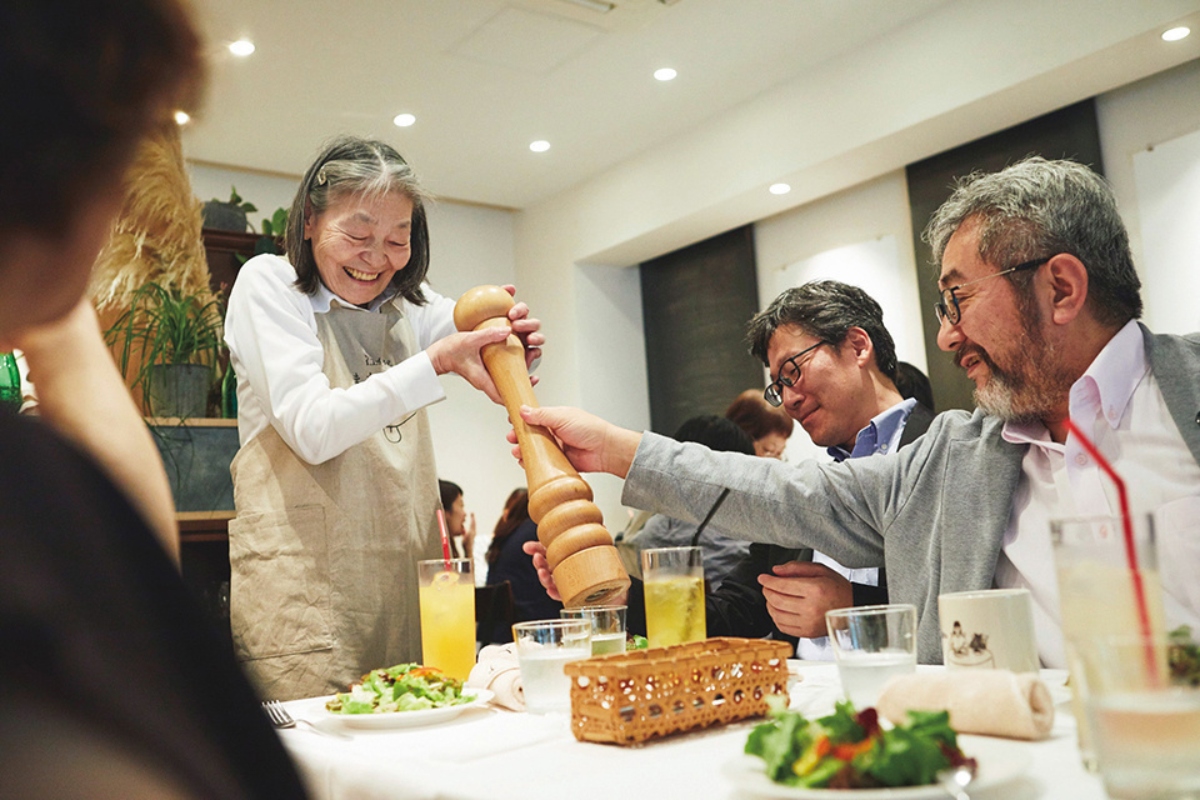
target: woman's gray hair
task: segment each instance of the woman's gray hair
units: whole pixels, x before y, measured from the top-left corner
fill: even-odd
[[[959,180],[952,196],[934,213],[922,236],[933,250],[934,266],[939,270],[949,238],[969,219],[979,223],[979,256],[987,263],[1003,270],[1020,263],[1061,253],[1071,253],[1085,265],[1089,276],[1088,301],[1099,322],[1116,327],[1141,316],[1140,280],[1134,267],[1127,234],[1110,187],[1102,177],[1086,166],[1069,160],[1050,161],[1040,157],[1029,157],[999,172],[989,174],[977,172]],[[1015,273],[1005,277],[1019,288],[1029,286],[1030,274]]]
[[[420,185],[413,171],[396,150],[380,141],[350,136],[340,136],[326,144],[305,174],[291,207],[286,234],[286,251],[297,273],[296,286],[308,295],[316,292],[321,282],[310,241],[305,238],[305,222],[307,218],[321,214],[335,201],[350,195],[358,195],[370,199],[396,192],[405,195],[413,204],[409,263],[392,278],[391,288],[414,305],[424,305],[426,301],[421,288],[429,267],[429,240],[425,203],[429,196]]]

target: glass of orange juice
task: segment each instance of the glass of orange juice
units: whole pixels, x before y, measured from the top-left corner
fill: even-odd
[[[418,561],[419,600],[422,636],[423,665],[440,669],[449,676],[465,681],[475,663],[476,643],[473,572],[470,559],[436,559]]]

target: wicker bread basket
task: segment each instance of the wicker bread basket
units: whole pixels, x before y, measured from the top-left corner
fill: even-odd
[[[577,740],[627,745],[670,734],[762,715],[768,711],[767,696],[780,695],[786,702],[788,677],[786,661],[792,649],[786,642],[756,639],[712,638],[700,642],[614,654],[568,663],[564,669],[571,682],[572,730]]]

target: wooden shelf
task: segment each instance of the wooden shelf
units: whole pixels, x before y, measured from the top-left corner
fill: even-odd
[[[144,417],[146,423],[153,426],[172,427],[212,427],[237,428],[237,419],[202,417],[191,417],[187,418],[171,417]]]

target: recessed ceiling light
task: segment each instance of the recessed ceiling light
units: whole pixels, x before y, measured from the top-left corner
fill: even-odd
[[[177,110],[174,114],[174,119],[178,126],[186,125],[191,119],[190,115],[185,111],[181,110]]]
[[[244,57],[248,56],[255,52],[255,46],[252,41],[245,39],[240,39],[229,44],[229,50],[234,56]]]
[[[777,183],[770,186],[769,189],[770,193],[777,195],[783,195],[789,193],[791,189],[790,185],[785,183]]]
[[[393,120],[394,124],[399,127],[408,127],[413,125],[416,120],[415,116],[409,113],[403,113],[396,116]]]
[[[1162,33],[1161,37],[1164,41],[1171,42],[1182,40],[1190,34],[1190,28],[1183,26],[1179,26],[1170,29]]]
[[[539,153],[549,151],[551,144],[545,140],[536,140],[529,145],[529,149],[534,152]]]
[[[665,67],[656,70],[653,74],[656,80],[664,82],[671,81],[677,77],[677,72],[674,68]]]

